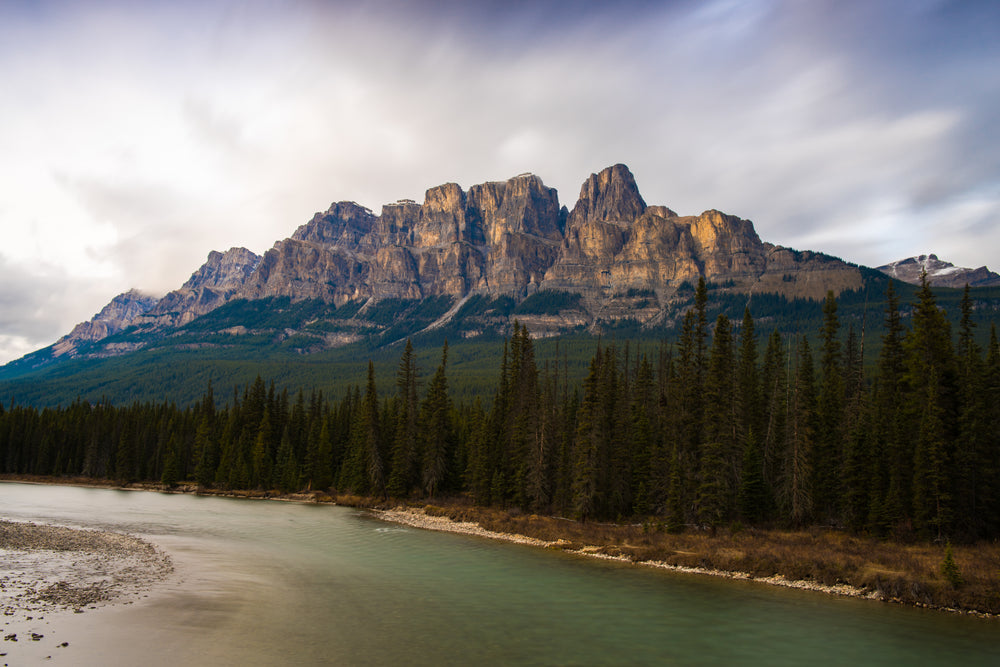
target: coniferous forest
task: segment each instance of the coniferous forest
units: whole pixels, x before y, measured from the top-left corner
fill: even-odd
[[[455,404],[448,390],[447,342],[432,373],[418,368],[409,341],[399,360],[394,393],[379,395],[371,362],[366,383],[335,399],[318,393],[278,391],[261,378],[219,401],[211,384],[198,404],[182,408],[169,403],[120,406],[80,401],[59,409],[0,405],[0,470],[6,474],[71,476],[176,484],[183,480],[218,489],[325,490],[382,498],[467,497],[476,504],[591,520],[651,520],[671,531],[737,525],[784,527],[829,526],[876,535],[969,541],[1000,536],[1000,348],[994,326],[985,351],[977,344],[967,288],[956,333],[924,280],[906,326],[890,280],[877,365],[864,366],[864,332],[841,329],[832,292],[823,306],[823,326],[816,336],[788,336],[758,331],[748,309],[741,321],[706,321],[706,286],[701,282],[676,343],[649,349],[598,343],[582,386],[570,385],[561,358],[537,359],[529,331],[517,324],[506,342],[492,400]]]

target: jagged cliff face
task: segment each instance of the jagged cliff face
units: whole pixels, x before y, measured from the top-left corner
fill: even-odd
[[[101,340],[131,326],[136,319],[154,307],[160,299],[133,289],[117,296],[89,321],[77,324],[71,332],[59,340],[53,347],[54,356],[74,353],[80,343]]]
[[[134,324],[146,328],[168,326],[172,327],[181,326],[227,302],[241,289],[260,262],[260,257],[245,248],[232,248],[224,253],[211,251],[206,262],[199,268],[180,289],[170,292],[157,302],[154,307],[135,319]]]
[[[538,287],[555,259],[563,236],[563,218],[555,189],[545,187],[535,175],[523,175],[506,181],[475,185],[467,193],[454,183],[428,189],[422,206],[408,200],[386,205],[379,216],[353,203],[337,203],[270,249],[239,295],[247,299],[275,296],[322,299],[337,303],[366,298],[420,298],[442,294],[462,296],[470,292],[522,296]]]
[[[509,180],[472,186],[467,193],[455,183],[428,189],[423,204],[402,201],[384,206],[380,215],[351,202],[336,203],[268,251],[237,296],[250,299],[274,296],[323,299],[336,304],[359,299],[395,297],[412,299],[444,294],[461,297],[471,292],[521,298],[541,288],[582,292],[591,304],[603,303],[630,289],[654,289],[666,299],[684,282],[696,281],[699,276],[766,291],[787,289],[788,278],[778,285],[767,279],[768,272],[810,270],[806,265],[792,267],[773,253],[774,248],[761,242],[749,221],[715,211],[682,218],[665,206],[647,206],[626,166],[616,165],[589,176],[571,213],[560,207],[556,191],[546,187],[538,177],[527,173]],[[843,273],[839,288],[861,285],[858,271],[835,261],[822,270]],[[814,280],[815,290],[809,296],[822,297],[826,289]]]
[[[259,257],[243,247],[213,253],[182,287],[157,300],[118,297],[90,323],[81,324],[55,348],[73,352],[78,341],[98,340],[129,325],[143,333],[182,326],[232,300],[286,296],[294,300],[317,299],[339,306],[359,299],[372,303],[384,298],[419,299],[447,294],[456,302],[474,295],[522,299],[543,288],[581,294],[579,307],[534,323],[542,334],[624,317],[648,323],[663,320],[679,287],[702,278],[741,292],[774,292],[816,299],[862,285],[860,270],[821,254],[796,252],[761,242],[751,222],[713,210],[694,216],[681,216],[665,206],[646,205],[628,168],[619,163],[586,179],[571,212],[560,205],[556,191],[531,174],[472,186],[467,192],[453,182],[428,189],[422,205],[408,199],[384,205],[379,215],[353,202],[336,202]]]

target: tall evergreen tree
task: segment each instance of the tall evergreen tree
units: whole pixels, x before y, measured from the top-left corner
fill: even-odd
[[[791,394],[791,400],[787,425],[788,431],[782,469],[782,477],[779,497],[786,517],[793,525],[802,526],[810,519],[813,507],[813,495],[811,484],[815,478],[812,472],[812,462],[816,422],[816,398],[814,368],[808,339],[804,336],[800,340],[796,362],[797,367],[794,390]]]
[[[840,494],[841,465],[845,435],[844,386],[840,343],[838,338],[839,322],[837,315],[838,306],[832,291],[828,291],[823,308],[824,324],[821,334],[822,351],[821,366],[821,380],[817,408],[817,429],[814,435],[814,454],[812,458],[812,483],[814,512],[817,519],[825,523],[834,523],[839,515],[838,502]]]
[[[583,521],[596,516],[601,510],[604,502],[603,493],[604,452],[599,393],[602,367],[604,366],[602,351],[599,346],[591,361],[588,373],[583,385],[583,397],[578,413],[577,430],[573,451],[573,467],[572,506],[574,514]]]
[[[730,324],[724,314],[720,314],[716,322],[706,382],[705,437],[702,451],[697,500],[699,521],[714,528],[732,517],[732,511],[735,505],[736,476],[737,466],[741,464],[742,449],[739,445],[736,432],[737,427],[733,371],[734,367],[733,352]]]
[[[424,492],[432,497],[447,484],[452,473],[451,467],[453,454],[453,429],[451,419],[451,405],[445,372],[447,360],[448,345],[446,340],[442,349],[441,362],[430,382],[420,416],[424,438],[422,476]]]
[[[988,474],[991,443],[986,420],[986,369],[981,350],[975,341],[974,332],[973,308],[969,285],[966,284],[961,303],[961,314],[957,354],[958,362],[958,435],[955,451],[953,491],[955,508],[956,527],[965,538],[981,537],[985,532],[984,500],[989,494]]]
[[[418,382],[418,372],[411,340],[407,339],[406,345],[398,366],[396,383],[399,406],[397,427],[392,449],[391,471],[387,490],[392,495],[400,497],[408,495],[417,484],[418,475],[419,451],[418,423],[419,409],[417,390]]]
[[[910,429],[908,436],[915,445],[913,460],[913,518],[916,529],[928,534],[945,534],[951,531],[952,499],[946,480],[950,479],[955,435],[954,355],[951,343],[949,323],[940,309],[924,272],[913,309],[912,328],[904,340],[905,358],[905,379],[907,390],[906,410]]]

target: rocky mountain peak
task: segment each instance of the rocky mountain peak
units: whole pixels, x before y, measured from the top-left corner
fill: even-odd
[[[631,171],[624,164],[617,164],[590,176],[582,185],[578,201],[570,214],[569,224],[573,226],[595,221],[603,221],[626,225],[640,216],[646,210],[646,205],[639,192]]]
[[[217,251],[211,251],[205,263],[196,271],[192,275],[182,288],[195,289],[206,287],[221,289],[235,289],[241,286],[259,263],[261,258],[250,250],[242,247],[233,247],[224,253]]]
[[[311,221],[299,227],[292,235],[291,239],[322,244],[332,244],[356,242],[359,237],[369,231],[374,223],[375,217],[371,210],[352,201],[334,202],[325,213],[316,213]]]
[[[467,191],[454,182],[427,189],[422,205],[407,199],[384,205],[379,215],[352,201],[334,203],[259,257],[243,247],[209,254],[207,260],[182,287],[153,302],[142,302],[133,294],[128,308],[114,301],[107,308],[123,314],[109,319],[117,323],[73,330],[78,339],[99,340],[127,322],[140,335],[180,327],[234,299],[251,300],[282,296],[297,301],[316,298],[330,304],[388,299],[418,300],[442,294],[460,304],[473,296],[525,298],[543,289],[577,293],[582,305],[571,326],[626,319],[646,322],[665,317],[681,288],[701,278],[728,283],[727,289],[787,294],[820,299],[828,290],[856,289],[862,282],[858,269],[820,255],[794,252],[762,243],[750,221],[713,210],[683,218],[665,206],[647,206],[628,167],[618,163],[586,178],[572,212],[560,205],[557,192],[532,173],[471,186]],[[121,340],[109,344],[108,354],[123,353]],[[59,349],[76,350],[72,341]]]
[[[167,294],[152,308],[134,320],[136,325],[143,326],[181,326],[223,304],[242,288],[261,262],[261,257],[246,248],[234,247],[225,252],[211,251],[205,263],[195,271],[182,287]]]
[[[975,269],[956,266],[952,263],[941,260],[934,254],[910,257],[877,267],[878,270],[896,279],[912,284],[920,285],[921,273],[926,272],[929,283],[940,287],[962,288],[967,284],[973,287],[987,287],[1000,286],[1000,275],[983,266]]]
[[[153,308],[159,302],[158,298],[133,288],[115,297],[98,313],[89,321],[77,324],[71,332],[59,340],[53,347],[53,356],[59,356],[74,353],[81,342],[97,341],[119,332],[129,326],[138,318]]]
[[[447,183],[426,190],[424,203],[420,210],[419,219],[414,230],[414,242],[416,246],[429,247],[444,245],[462,240],[468,233],[466,222],[466,194],[457,183]]]

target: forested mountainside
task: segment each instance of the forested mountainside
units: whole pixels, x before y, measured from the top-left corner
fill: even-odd
[[[379,216],[349,201],[333,204],[261,256],[240,247],[213,253],[183,286],[158,299],[134,289],[116,297],[102,311],[51,346],[0,367],[0,399],[42,406],[65,405],[78,398],[117,403],[170,399],[184,406],[196,401],[210,379],[218,386],[245,385],[261,374],[294,391],[301,387],[338,394],[364,379],[362,359],[371,358],[383,378],[406,339],[412,340],[418,355],[430,355],[448,338],[453,350],[452,385],[463,397],[490,393],[491,367],[500,360],[496,342],[511,335],[516,323],[527,328],[545,351],[558,340],[572,377],[582,380],[594,339],[656,342],[676,339],[701,279],[707,284],[709,317],[722,313],[736,321],[748,307],[761,328],[816,338],[828,290],[840,300],[842,317],[866,342],[866,361],[873,361],[882,327],[875,314],[882,306],[888,276],[814,252],[792,250],[760,241],[751,222],[712,210],[697,216],[679,216],[669,208],[645,203],[628,168],[617,164],[585,180],[572,211],[559,204],[557,193],[531,173],[467,189],[451,183],[429,189],[422,205],[408,200],[384,206]],[[1000,308],[1000,288],[974,289],[972,318],[980,324],[978,344],[984,345],[987,326]],[[956,324],[960,291],[937,289],[936,294]],[[904,319],[915,288],[898,282]]]
[[[409,341],[400,352],[389,391],[379,393],[374,365],[369,361],[365,382],[336,398],[317,391],[290,393],[259,377],[219,407],[211,384],[199,403],[183,409],[170,402],[116,405],[78,401],[64,408],[42,410],[16,405],[0,411],[0,463],[6,473],[160,480],[169,485],[188,479],[206,487],[294,490],[310,488],[397,498],[431,498],[443,494],[465,494],[477,503],[587,519],[653,518],[672,531],[691,525],[837,526],[883,534],[959,539],[997,538],[1000,527],[1000,352],[995,325],[984,347],[977,343],[970,290],[963,293],[955,332],[926,281],[916,292],[910,316],[904,320],[894,282],[887,283],[880,350],[874,364],[865,368],[860,331],[842,325],[838,303],[831,291],[822,305],[822,324],[816,342],[800,334],[762,333],[748,309],[738,321],[721,314],[710,324],[707,287],[700,281],[676,343],[638,349],[606,340],[594,345],[583,382],[571,381],[560,353],[540,358],[530,332],[519,324],[502,343],[490,399],[456,400],[449,386],[450,348],[445,342],[433,369],[419,367]]]

